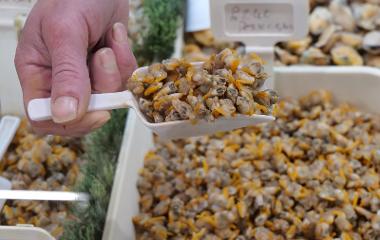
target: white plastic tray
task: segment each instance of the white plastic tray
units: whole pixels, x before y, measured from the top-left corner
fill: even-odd
[[[0,176],[0,190],[10,190],[11,188],[11,182],[8,180]],[[0,200],[0,212],[1,212],[3,207],[5,203],[5,200]]]
[[[380,69],[364,67],[353,68],[347,67],[281,67],[275,69],[275,86],[281,96],[299,97],[314,89],[326,89],[332,91],[337,102],[347,102],[353,104],[364,111],[375,112],[380,113],[380,108],[377,106],[380,101]],[[137,214],[139,210],[138,201],[139,196],[136,187],[136,182],[138,178],[138,171],[143,165],[143,160],[145,153],[153,147],[152,134],[137,118],[133,111],[130,111],[117,170],[108,213],[105,230],[103,237],[104,240],[135,240],[134,227],[132,223],[132,217]]]
[[[34,226],[28,225],[17,225],[19,226],[12,227],[0,226],[0,240],[54,240],[54,239],[49,233],[42,229],[33,227]]]

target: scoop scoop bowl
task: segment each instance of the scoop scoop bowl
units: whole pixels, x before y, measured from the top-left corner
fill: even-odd
[[[233,117],[224,117],[218,118],[214,121],[209,122],[205,120],[200,120],[195,124],[189,120],[176,121],[157,123],[149,122],[144,114],[140,109],[137,100],[130,90],[121,92],[100,94],[91,94],[88,112],[106,110],[110,110],[124,108],[131,108],[135,110],[138,116],[145,126],[151,129],[155,133],[162,138],[169,139],[176,139],[213,134],[214,133],[227,131],[255,125],[275,120],[274,116],[260,115],[253,115],[249,116],[240,114]],[[35,99],[30,101],[27,108],[29,117],[32,121],[52,120],[51,105],[51,98],[45,98],[43,99]],[[134,74],[141,74],[148,71],[148,67],[137,68]],[[194,66],[199,66],[201,63],[193,63]]]

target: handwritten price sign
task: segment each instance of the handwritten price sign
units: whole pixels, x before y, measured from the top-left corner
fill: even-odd
[[[308,6],[308,0],[210,0],[210,4],[212,28],[217,38],[232,41],[239,41],[260,46],[269,46],[273,45],[277,42],[297,38],[301,38],[307,34],[308,16],[309,7]]]
[[[226,15],[225,22],[226,26],[226,30],[230,33],[240,33],[240,34],[256,32],[257,33],[284,33],[289,34],[293,33],[294,29],[293,20],[293,10],[291,6],[286,4],[271,5],[261,4],[252,5],[250,4],[228,4],[225,8]]]

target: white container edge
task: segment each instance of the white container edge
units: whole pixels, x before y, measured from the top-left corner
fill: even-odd
[[[37,228],[30,225],[19,225],[17,226],[0,226],[0,240],[54,240],[54,238],[46,231],[40,228]]]

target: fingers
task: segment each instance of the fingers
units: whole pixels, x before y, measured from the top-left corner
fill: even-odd
[[[111,117],[110,113],[106,111],[99,111],[97,112],[92,112],[88,113],[78,122],[70,124],[64,125],[66,124],[58,124],[51,121],[37,122],[32,122],[32,126],[34,131],[38,134],[46,135],[47,134],[51,134],[63,136],[70,136],[77,137],[82,136],[91,132],[99,128],[109,121]]]
[[[107,45],[111,48],[104,48],[99,50],[95,53],[91,62],[91,70],[92,88],[97,92],[111,92],[124,90],[126,82],[136,68],[137,64],[133,54],[129,46],[126,28],[122,23],[116,23],[107,34]]]
[[[38,98],[52,97],[52,109],[53,121],[37,122],[31,122],[38,133],[76,136],[85,134],[107,122],[110,117],[109,112],[98,112],[86,113],[91,92],[91,87],[96,92],[112,92],[122,90],[125,82],[136,67],[136,63],[128,43],[127,32],[123,24],[119,23],[109,29],[110,23],[116,20],[126,23],[127,1],[120,5],[112,5],[112,3],[101,1],[83,1],[73,4],[77,1],[38,1],[30,15],[23,31],[17,51],[15,62],[23,90],[25,106],[33,99]],[[90,60],[90,72],[87,63],[87,53],[90,47],[96,45],[103,36],[108,47],[97,52]]]
[[[97,51],[94,55],[91,64],[91,71],[92,87],[95,92],[114,92],[122,90],[122,82],[120,73],[115,55],[112,49],[108,48],[104,48]]]
[[[132,74],[137,67],[136,61],[134,56],[130,48],[128,40],[127,31],[124,24],[118,22],[113,25],[112,29],[108,31],[107,38],[107,45],[112,49],[115,54],[121,77],[123,84],[125,84],[128,79]]]
[[[93,82],[92,87],[95,92],[114,92],[120,90],[122,83],[120,73],[117,64],[115,55],[111,48],[105,48],[96,52],[93,57],[90,65],[92,78]],[[100,111],[96,112],[91,112],[87,113],[78,121],[67,124],[49,121],[41,122],[34,122],[33,126],[35,131],[40,134],[54,134],[66,136],[82,136],[104,125],[111,117],[109,112],[105,111]],[[72,108],[75,106],[70,106],[71,102],[63,102],[66,108]],[[58,98],[56,101],[60,101]]]
[[[74,24],[73,19],[69,21],[62,21],[56,17],[52,17],[46,23],[42,25],[42,31],[45,42],[51,58],[52,75],[51,83],[52,111],[53,121],[56,123],[68,123],[80,120],[86,113],[91,92],[91,86],[87,64],[88,30],[85,23],[81,21],[79,17]]]

